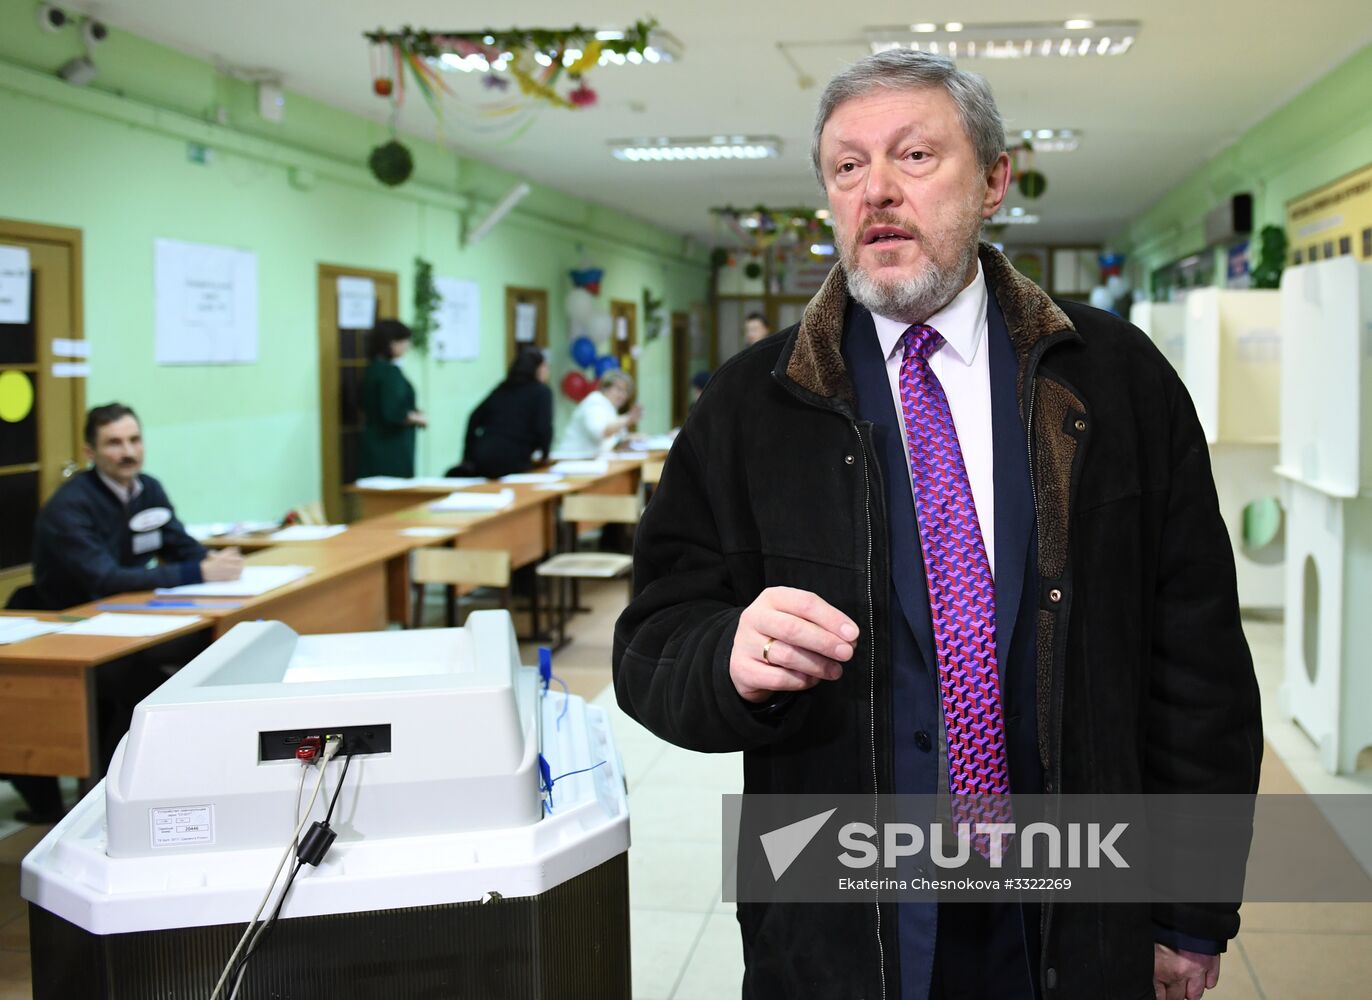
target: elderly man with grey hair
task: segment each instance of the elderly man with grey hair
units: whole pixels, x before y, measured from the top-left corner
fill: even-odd
[[[828,199],[840,260],[795,327],[741,352],[718,370],[679,434],[636,536],[635,597],[616,625],[614,668],[619,705],[662,738],[701,752],[743,752],[746,794],[938,795],[956,811],[983,796],[1163,793],[1253,794],[1262,750],[1258,691],[1239,618],[1232,551],[1218,508],[1202,427],[1177,376],[1141,332],[1107,313],[1048,297],[978,235],[1005,198],[1010,173],[1001,118],[986,82],[937,56],[900,50],[869,57],[835,77],[822,96],[814,134],[813,163]],[[841,903],[739,902],[747,998],[1194,1000],[1218,980],[1219,954],[1238,929],[1238,902],[1068,903],[1011,896],[995,902],[893,901],[869,895]],[[1208,850],[1198,837],[1167,842],[1179,856]]]

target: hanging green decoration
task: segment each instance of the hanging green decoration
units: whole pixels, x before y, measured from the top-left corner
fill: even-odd
[[[763,271],[762,265],[756,261],[751,261],[744,266],[744,274],[750,280],[756,280],[762,277]]]
[[[410,150],[395,138],[373,149],[368,160],[369,169],[379,182],[391,187],[398,186],[408,180],[414,169],[414,161]]]
[[[1019,191],[1025,198],[1036,199],[1042,196],[1046,189],[1046,178],[1042,173],[1036,170],[1029,170],[1020,174],[1017,183]]]
[[[1267,225],[1260,231],[1261,247],[1258,263],[1251,271],[1251,287],[1261,289],[1274,289],[1280,287],[1281,275],[1286,261],[1289,244],[1284,228],[1276,225]]]
[[[726,266],[729,260],[729,253],[724,247],[716,247],[711,251],[710,258],[710,263],[712,268],[717,270]]]
[[[414,295],[414,312],[411,324],[413,348],[421,352],[426,351],[430,334],[436,328],[437,322],[435,317],[441,298],[433,279],[433,268],[431,262],[417,256],[414,260],[415,266]]]

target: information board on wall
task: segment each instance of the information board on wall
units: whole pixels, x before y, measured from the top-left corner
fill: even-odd
[[[1296,265],[1350,254],[1361,260],[1372,260],[1372,163],[1356,171],[1288,202],[1287,207],[1287,232],[1290,243],[1290,263]]]
[[[159,239],[155,240],[154,284],[156,362],[161,365],[254,363],[257,359],[258,314],[256,253],[236,249]]]

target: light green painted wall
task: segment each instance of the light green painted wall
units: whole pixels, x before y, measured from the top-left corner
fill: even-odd
[[[1204,249],[1203,221],[1205,214],[1236,193],[1250,191],[1254,197],[1254,232],[1269,224],[1285,225],[1285,205],[1289,200],[1372,162],[1372,44],[1343,63],[1251,129],[1131,224],[1113,245],[1131,256],[1137,287],[1141,287],[1155,268]],[[1222,260],[1215,273],[1223,281],[1224,270]]]
[[[548,288],[554,381],[570,367],[563,299],[583,253],[607,271],[600,295],[640,302],[645,286],[665,299],[665,311],[688,309],[705,300],[709,270],[703,251],[687,251],[683,239],[606,208],[538,186],[484,241],[470,250],[459,247],[461,212],[472,206],[477,219],[520,178],[413,137],[404,138],[417,155],[417,176],[399,190],[384,189],[362,167],[369,148],[386,138],[382,126],[290,93],[283,126],[259,120],[252,87],[220,75],[209,65],[118,31],[96,51],[100,80],[82,91],[55,79],[54,69],[80,51],[74,31],[43,35],[27,2],[0,0],[0,217],[80,228],[84,235],[85,329],[92,355],[86,398],[93,404],[117,398],[136,406],[144,420],[151,472],[165,482],[183,517],[189,520],[271,517],[320,494],[316,266],[323,262],[394,271],[400,277],[401,319],[410,320],[414,255],[432,260],[436,273],[475,280],[481,287],[481,357],[471,362],[439,362],[412,354],[404,363],[432,423],[419,437],[419,474],[438,474],[459,459],[466,416],[505,369],[504,288],[507,284]],[[258,254],[259,362],[244,366],[163,367],[153,362],[153,240],[160,237],[240,247]],[[670,340],[666,336],[644,345],[638,371],[649,433],[667,430],[670,420]],[[187,141],[203,142],[215,151],[209,166],[187,161]],[[289,183],[293,166],[313,173],[314,187],[302,192]],[[571,411],[559,392],[558,430]]]

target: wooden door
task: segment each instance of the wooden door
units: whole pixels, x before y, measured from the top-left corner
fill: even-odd
[[[547,290],[513,286],[506,286],[505,294],[506,344],[506,370],[513,363],[521,343],[530,343],[542,349],[546,357],[548,349],[548,295]],[[532,309],[534,316],[532,324],[532,338],[527,317]]]
[[[367,279],[372,282],[375,293],[375,319],[398,318],[398,279],[394,272],[369,270],[338,265],[320,264],[318,270],[318,298],[321,448],[323,481],[321,498],[329,521],[335,523],[351,520],[351,512],[345,502],[343,487],[355,481],[357,454],[361,431],[360,391],[362,376],[368,360],[366,350],[369,330],[339,328],[338,281],[339,277]],[[298,502],[307,503],[317,498],[303,497]]]
[[[680,427],[684,421],[691,404],[692,352],[690,315],[685,312],[673,312],[671,316],[672,398],[672,427]]]
[[[81,301],[81,234],[79,230],[0,220],[0,245],[27,251],[29,270],[27,322],[0,323],[0,606],[8,599],[12,591],[30,581],[34,523],[40,505],[82,464],[81,435],[84,423],[85,393],[84,358],[84,340]]]
[[[622,370],[637,377],[634,358],[637,341],[637,328],[636,324],[637,308],[636,303],[622,300],[611,300],[610,311],[613,322],[611,335],[610,352],[617,360]]]

